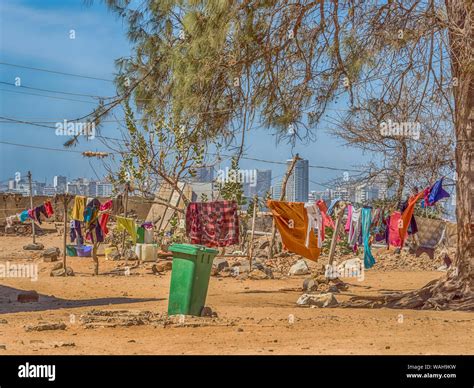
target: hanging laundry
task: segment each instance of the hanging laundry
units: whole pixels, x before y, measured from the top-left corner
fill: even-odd
[[[317,244],[318,248],[322,248],[322,243],[324,240],[324,233],[323,220],[319,208],[314,204],[310,203],[306,203],[305,206],[307,213],[309,223],[306,238],[305,245],[308,249],[310,241],[310,235],[312,231],[317,233]]]
[[[313,233],[310,233],[308,247],[306,243],[307,241],[308,229],[311,229],[306,209],[304,203],[276,201],[268,200],[267,205],[272,212],[275,224],[279,231],[285,248],[291,252],[295,253],[314,261],[318,259],[320,253],[317,236]]]
[[[36,221],[36,217],[35,210],[33,207],[33,209],[29,209],[27,210],[28,214],[28,218],[32,219],[32,220]]]
[[[384,209],[380,209],[380,216],[378,221],[374,228],[375,240],[376,242],[380,242],[387,241],[387,222],[388,214]]]
[[[41,218],[41,214],[42,214],[47,218],[48,218],[47,216],[46,209],[44,205],[43,205],[36,207],[34,210],[35,214],[35,218],[40,225],[42,224]]]
[[[70,223],[70,238],[71,242],[73,242],[77,239],[77,245],[82,245],[84,241],[81,228],[81,222],[76,220],[71,220]]]
[[[215,201],[213,202],[194,202],[189,204],[186,211],[186,233],[190,238],[192,244],[201,244],[210,247],[219,247],[233,245],[239,243],[239,222],[237,204],[235,201]]]
[[[346,233],[349,232],[350,228],[352,215],[353,209],[353,208],[351,204],[348,204],[347,207],[348,213],[346,222],[345,227],[345,231]]]
[[[135,220],[134,220],[130,218],[126,218],[121,216],[117,216],[116,218],[117,224],[117,230],[124,230],[129,234],[132,239],[133,244],[136,244],[137,237],[136,226]]]
[[[316,203],[316,204],[320,210],[322,218],[323,218],[324,227],[329,227],[333,229],[335,228],[334,222],[331,217],[327,214],[327,207],[325,202],[323,201],[325,200],[318,200]]]
[[[95,222],[98,218],[99,214],[99,210],[101,205],[99,200],[97,199],[91,199],[87,204],[87,205],[84,212],[84,220],[86,223],[86,229],[92,229],[88,227],[92,224],[95,224]]]
[[[84,212],[86,205],[86,197],[82,196],[75,196],[74,201],[71,217],[74,220],[80,221],[84,221]]]
[[[110,215],[107,213],[105,213],[101,215],[99,223],[104,235],[107,235],[108,233],[108,229],[107,225]]]
[[[438,201],[444,198],[450,197],[450,194],[443,189],[442,185],[444,177],[434,183],[432,187],[430,188],[429,193],[428,201],[428,205],[431,206],[437,202]]]
[[[28,210],[25,210],[21,212],[19,218],[21,222],[23,222],[27,220],[29,216]]]
[[[104,236],[103,231],[97,219],[96,219],[93,224],[91,224],[86,234],[86,240],[93,242],[91,243],[96,243],[103,242],[104,240]]]
[[[404,203],[402,207],[403,211],[401,218],[401,222],[399,228],[399,235],[401,239],[401,247],[403,247],[404,242],[406,233],[413,234],[417,233],[418,230],[415,218],[413,215],[415,206],[417,201],[423,197],[425,191],[422,191],[412,196]]]
[[[364,244],[364,267],[367,269],[371,268],[376,262],[371,252],[370,247],[369,241],[370,235],[371,217],[371,213],[372,209],[368,207],[363,207],[361,215],[363,246]]]
[[[46,201],[44,204],[45,209],[47,217],[47,218],[51,217],[54,213],[54,211],[50,201]]]
[[[18,217],[15,215],[12,216],[10,216],[6,218],[6,226],[8,227],[12,227],[13,225],[14,219]]]
[[[341,199],[339,198],[332,200],[328,209],[327,208],[327,213],[330,217],[331,216],[334,210],[334,208],[337,204],[337,203],[341,201]]]
[[[109,200],[104,203],[105,204],[100,205],[100,211],[103,211],[108,210],[113,208],[113,201],[111,200]]]
[[[398,210],[389,216],[389,221],[388,242],[388,246],[400,247],[401,245],[401,240],[399,232],[399,227],[401,224],[401,214]],[[406,233],[405,238],[407,235]]]
[[[355,251],[357,248],[357,246],[359,242],[359,237],[361,233],[361,209],[354,209],[353,207],[351,218],[351,222],[349,228],[348,239],[348,243]]]

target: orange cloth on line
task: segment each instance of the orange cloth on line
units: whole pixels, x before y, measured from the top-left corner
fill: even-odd
[[[416,203],[418,200],[424,197],[424,190],[414,195],[409,198],[407,207],[402,214],[401,219],[401,224],[399,228],[399,233],[401,240],[401,247],[403,247],[406,234],[412,217]]]
[[[303,203],[297,202],[288,202],[268,200],[267,205],[272,212],[275,223],[280,233],[284,245],[287,250],[300,255],[315,262],[318,258],[320,253],[317,242],[317,237],[314,232],[310,233],[308,248],[306,242],[309,223],[307,212]]]

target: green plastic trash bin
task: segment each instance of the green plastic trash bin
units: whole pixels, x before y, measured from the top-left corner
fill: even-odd
[[[168,248],[173,254],[173,259],[169,298],[168,311],[169,316],[178,314],[200,316],[202,309],[205,305],[211,269],[214,257],[218,254],[218,250],[213,249],[198,245],[188,244],[173,244]]]

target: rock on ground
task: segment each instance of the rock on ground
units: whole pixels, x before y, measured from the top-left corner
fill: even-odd
[[[304,294],[300,296],[296,303],[301,306],[314,306],[323,308],[326,307],[332,307],[338,305],[338,301],[332,293],[328,292],[329,293],[317,294]]]

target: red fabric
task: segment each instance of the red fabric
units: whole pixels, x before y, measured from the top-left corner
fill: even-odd
[[[104,235],[108,234],[108,232],[107,223],[110,215],[107,213],[103,213],[100,218],[99,223]]]
[[[186,233],[190,238],[192,244],[200,244],[209,247],[219,247],[233,245],[239,243],[239,222],[237,210],[237,203],[234,201],[216,201],[212,202],[195,202],[188,205],[186,213]]]
[[[105,203],[100,205],[100,210],[102,211],[110,209],[113,207],[113,202],[114,201],[110,200],[106,202]]]
[[[399,228],[401,217],[401,213],[397,211],[390,215],[390,222],[388,226],[389,229],[388,234],[389,232],[388,239],[388,244],[389,246],[400,247],[401,245],[401,241],[399,233]]]
[[[49,201],[44,202],[44,203],[45,210],[48,218],[52,216],[54,213],[53,207]]]

